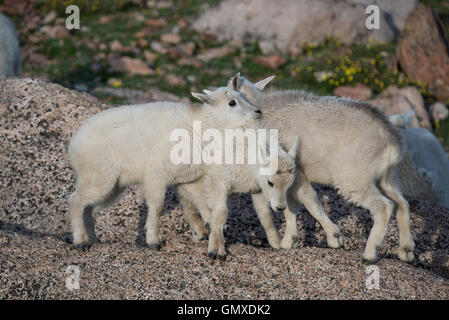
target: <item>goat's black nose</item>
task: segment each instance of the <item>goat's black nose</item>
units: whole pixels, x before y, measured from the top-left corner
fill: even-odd
[[[260,115],[262,115],[262,111],[259,109],[258,109],[254,112]]]
[[[280,212],[285,210],[287,208],[285,207],[278,207],[277,205],[276,210]]]

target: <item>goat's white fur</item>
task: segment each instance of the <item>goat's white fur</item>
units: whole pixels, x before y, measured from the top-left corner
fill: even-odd
[[[414,243],[411,232],[409,206],[394,183],[393,178],[394,170],[403,156],[403,145],[399,134],[382,114],[368,104],[362,102],[332,97],[320,97],[293,90],[264,93],[245,78],[241,77],[238,88],[250,101],[259,105],[263,113],[262,123],[267,127],[279,129],[279,138],[281,143],[289,144],[295,137],[299,137],[300,143],[298,154],[298,183],[291,188],[288,208],[285,212],[287,223],[286,232],[281,242],[282,247],[291,247],[297,232],[295,208],[299,200],[324,228],[329,247],[340,247],[343,243],[343,238],[337,225],[328,218],[316,197],[311,181],[334,186],[343,197],[369,210],[374,220],[374,225],[369,235],[363,256],[366,262],[375,262],[378,258],[377,251],[382,247],[389,220],[393,212],[395,202],[398,206],[396,216],[399,228],[399,259],[409,262],[413,260]]]
[[[175,143],[169,140],[170,134],[173,130],[182,128],[188,130],[192,136],[192,121],[202,121],[203,128],[228,128],[239,127],[247,122],[260,116],[256,107],[241,99],[239,93],[229,88],[223,88],[213,95],[200,95],[211,103],[200,106],[169,102],[160,102],[137,105],[131,105],[114,108],[101,112],[89,118],[79,129],[70,141],[68,154],[77,175],[76,190],[70,197],[70,209],[74,245],[88,244],[95,239],[90,239],[88,232],[94,230],[86,230],[84,215],[96,211],[112,202],[127,185],[134,184],[143,184],[145,198],[148,206],[148,217],[146,223],[146,243],[155,248],[160,248],[159,216],[163,207],[166,189],[170,185],[192,182],[202,175],[201,165],[182,164],[174,165],[170,158],[170,151]],[[231,109],[227,103],[233,99],[238,103]]]
[[[228,196],[232,193],[251,193],[255,209],[268,238],[270,245],[275,248],[280,248],[280,237],[274,225],[270,210],[270,206],[275,210],[283,209],[287,206],[286,192],[295,180],[295,161],[297,149],[297,140],[286,153],[281,147],[278,152],[278,167],[276,173],[270,176],[260,176],[259,165],[254,164],[228,165],[211,165],[203,167],[203,174],[200,179],[192,183],[179,185],[177,189],[183,206],[185,217],[194,230],[199,230],[203,227],[194,226],[198,223],[195,207],[199,210],[204,221],[211,225],[208,250],[209,257],[214,258],[218,255],[219,259],[224,259],[226,253],[223,235],[223,229],[228,216],[227,204]],[[197,236],[200,238],[206,234]]]
[[[259,106],[263,113],[263,123],[265,127],[278,129],[280,142],[284,145],[291,145],[295,137],[299,137],[299,147],[297,157],[297,177],[294,184],[289,190],[288,207],[285,211],[286,231],[281,243],[281,248],[291,248],[297,238],[296,212],[300,201],[322,226],[326,232],[328,245],[334,249],[343,245],[343,238],[339,227],[328,218],[317,198],[311,182],[333,185],[347,199],[369,210],[373,216],[374,224],[369,236],[363,256],[365,261],[372,263],[378,260],[377,251],[382,247],[388,224],[394,208],[394,203],[398,205],[396,216],[399,228],[399,259],[409,262],[413,260],[414,243],[411,232],[411,225],[408,202],[404,199],[393,180],[394,171],[403,155],[403,146],[400,136],[382,114],[366,103],[345,99],[338,99],[334,97],[320,97],[293,90],[264,93],[260,90],[266,86],[267,81],[261,81],[257,87],[245,78],[239,77],[238,88],[247,98],[251,102]],[[234,77],[228,86],[235,88],[237,82]]]

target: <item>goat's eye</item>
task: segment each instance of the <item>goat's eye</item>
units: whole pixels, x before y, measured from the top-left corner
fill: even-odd
[[[269,186],[272,187],[273,187],[273,183],[272,182],[268,180],[269,181],[267,181]]]
[[[236,105],[236,101],[235,100],[231,100],[229,103],[229,106],[233,106],[232,107]]]

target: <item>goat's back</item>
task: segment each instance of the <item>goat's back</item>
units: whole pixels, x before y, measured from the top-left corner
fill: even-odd
[[[281,142],[288,148],[297,135],[301,144],[298,150],[299,165],[309,180],[326,184],[330,184],[342,189],[348,189],[358,188],[357,184],[364,185],[380,177],[388,167],[395,165],[399,162],[402,152],[402,143],[399,135],[382,114],[367,103],[332,97],[320,97],[297,91],[281,91],[261,95],[257,102],[262,107],[264,123],[267,127],[278,128]]]
[[[87,119],[73,136],[69,145],[69,156],[75,168],[83,163],[100,163],[105,161],[121,167],[143,168],[151,162],[169,163],[170,148],[176,143],[169,140],[171,132],[176,129],[184,129],[188,130],[191,125],[190,111],[191,106],[181,103],[161,102],[119,107],[106,110]]]

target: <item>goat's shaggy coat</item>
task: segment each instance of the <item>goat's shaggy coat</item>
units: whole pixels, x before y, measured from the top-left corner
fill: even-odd
[[[295,143],[287,154],[281,147],[278,151],[278,164],[276,172],[271,175],[261,175],[259,171],[260,164],[234,164],[230,165],[222,164],[214,164],[203,167],[202,177],[195,182],[179,185],[177,189],[180,197],[186,219],[194,230],[202,230],[201,219],[197,218],[195,208],[199,210],[204,221],[211,225],[208,253],[210,258],[214,259],[217,255],[223,261],[226,254],[223,235],[223,229],[228,216],[227,204],[228,196],[233,193],[251,193],[255,209],[268,238],[270,245],[275,248],[280,248],[280,237],[274,225],[270,210],[270,206],[277,211],[285,209],[287,200],[287,191],[295,179],[295,160],[297,145]]]
[[[320,97],[294,90],[269,92],[265,93],[261,91],[272,78],[268,78],[255,84],[240,76],[238,88],[250,102],[259,106],[263,113],[262,121],[265,127],[278,129],[280,142],[285,148],[291,146],[295,138],[299,137],[299,146],[297,154],[298,178],[290,191],[289,204],[285,214],[287,222],[286,232],[281,242],[281,247],[286,248],[293,246],[297,237],[296,214],[299,200],[324,228],[329,247],[340,247],[344,242],[339,228],[326,215],[310,183],[315,182],[335,186],[343,197],[369,210],[374,220],[374,225],[370,233],[363,257],[368,263],[377,261],[377,252],[382,246],[389,220],[393,212],[395,203],[398,205],[396,216],[399,228],[399,258],[404,261],[410,261],[414,258],[413,253],[414,245],[410,228],[409,205],[393,182],[393,173],[403,154],[403,149],[400,136],[383,115],[367,103],[331,97]]]
[[[258,109],[240,98],[240,94],[230,89],[224,88],[218,95],[210,98],[211,103],[200,107],[179,103],[162,102],[120,107],[107,110],[91,117],[81,126],[70,142],[68,154],[77,175],[76,190],[70,198],[70,207],[74,245],[86,245],[95,238],[93,230],[86,230],[85,216],[111,203],[125,187],[131,184],[143,184],[145,196],[149,210],[146,226],[146,243],[157,250],[160,246],[159,225],[159,215],[164,203],[166,188],[170,185],[191,182],[200,177],[202,172],[201,165],[183,164],[174,164],[169,157],[175,142],[170,141],[170,134],[176,129],[184,129],[191,133],[193,121],[201,121],[205,128],[227,128],[238,127],[247,121],[259,117]],[[237,102],[232,108],[227,105],[231,99]]]

